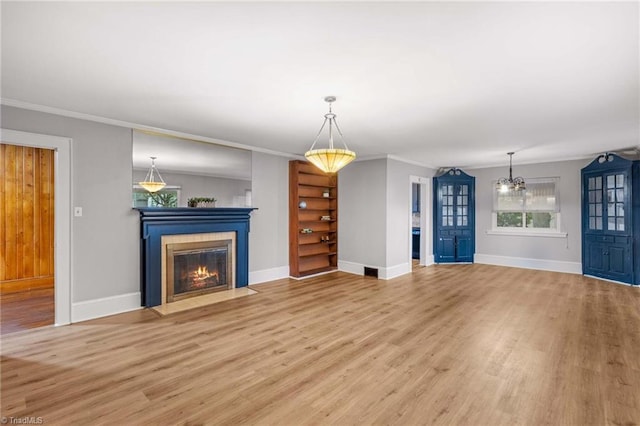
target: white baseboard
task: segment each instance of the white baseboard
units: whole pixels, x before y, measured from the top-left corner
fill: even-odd
[[[386,268],[372,265],[365,265],[353,262],[338,260],[338,270],[358,275],[364,275],[364,270],[365,266],[378,269],[378,278],[386,280],[394,278],[411,272],[411,266],[409,263],[405,263]]]
[[[289,277],[289,266],[287,265],[273,268],[249,272],[249,285],[253,285],[267,282],[285,278]]]
[[[403,264],[395,265],[390,267],[384,268],[380,268],[379,273],[379,278],[387,280],[395,278],[405,274],[411,273],[411,263],[401,263]]]
[[[338,260],[338,269],[341,271],[358,275],[364,275],[364,265],[357,263],[346,261],[344,261]]]
[[[553,260],[537,259],[502,256],[482,254],[475,254],[474,259],[475,263],[512,267],[524,268],[576,274],[582,274],[582,264],[578,262],[557,261]]]
[[[71,322],[73,323],[102,317],[130,311],[140,309],[142,309],[141,302],[141,292],[135,292],[126,294],[104,298],[74,303],[72,303],[71,314]]]
[[[422,266],[429,266],[435,264],[434,255],[430,254],[432,255],[426,255],[425,260],[425,264]]]

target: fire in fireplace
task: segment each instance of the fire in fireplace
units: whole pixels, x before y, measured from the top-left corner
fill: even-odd
[[[232,240],[215,240],[211,241],[176,243],[166,245],[167,255],[167,303],[211,292],[230,289],[234,287],[231,268]]]

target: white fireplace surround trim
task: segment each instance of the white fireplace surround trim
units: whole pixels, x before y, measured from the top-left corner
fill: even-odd
[[[162,306],[167,304],[166,272],[167,262],[167,245],[172,244],[213,241],[231,240],[231,259],[232,283],[231,288],[236,288],[236,258],[237,254],[236,241],[236,232],[230,231],[228,232],[198,233],[194,234],[185,234],[163,235],[161,238],[161,267],[162,272],[161,276]]]

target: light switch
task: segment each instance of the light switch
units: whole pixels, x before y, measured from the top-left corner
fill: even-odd
[[[77,217],[82,217],[83,213],[82,211],[82,207],[75,207],[74,210],[74,216]]]

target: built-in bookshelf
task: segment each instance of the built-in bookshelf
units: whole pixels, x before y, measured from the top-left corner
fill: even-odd
[[[290,275],[294,277],[300,277],[337,269],[337,249],[338,227],[337,218],[338,210],[337,175],[329,175],[322,172],[310,163],[294,160],[289,163],[289,245]]]

